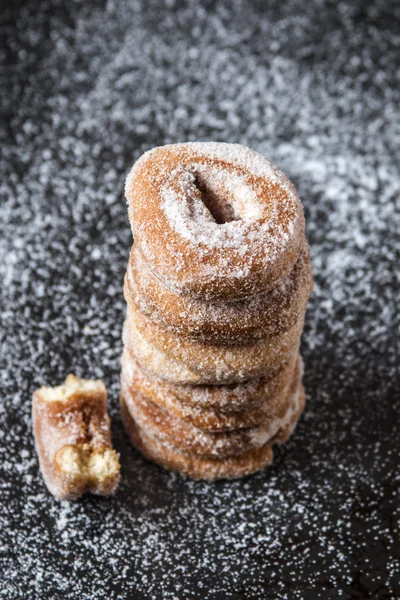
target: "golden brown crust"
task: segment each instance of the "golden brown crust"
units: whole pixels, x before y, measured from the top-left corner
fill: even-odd
[[[269,443],[259,448],[253,449],[242,454],[221,459],[215,458],[203,458],[181,452],[172,445],[164,443],[146,434],[133,420],[122,397],[121,400],[121,415],[124,426],[133,444],[149,459],[170,470],[176,471],[192,478],[211,481],[219,479],[230,479],[239,478],[251,474],[264,468],[272,462],[273,458],[272,445],[276,443],[283,443],[293,431],[304,408],[305,402],[304,390],[301,390],[298,413],[294,415],[290,424]]]
[[[125,429],[133,444],[147,458],[170,470],[175,471],[195,479],[205,480],[230,479],[239,478],[257,471],[270,464],[273,458],[272,450],[268,445],[252,451],[238,457],[232,457],[225,459],[203,459],[178,452],[173,446],[168,446],[149,436],[139,428],[130,415],[122,398],[121,401],[121,416]]]
[[[271,399],[265,407],[261,421],[255,426],[226,431],[206,432],[175,416],[139,393],[133,388],[122,386],[121,395],[132,417],[140,428],[150,436],[173,445],[180,451],[206,458],[223,458],[239,454],[264,445],[276,436],[280,430],[284,428],[291,422],[293,415],[297,414],[301,389],[300,372],[296,372],[288,387],[279,395]]]
[[[147,265],[164,286],[179,293],[209,299],[246,297],[272,288],[291,271],[300,254],[304,239],[304,218],[301,204],[294,186],[278,168],[256,152],[235,144],[190,143],[166,146],[149,151],[137,161],[127,179],[125,190],[133,234]],[[211,205],[219,207],[225,213],[220,221]]]
[[[61,499],[75,499],[87,491],[101,495],[108,495],[116,489],[120,479],[118,456],[112,448],[110,429],[110,421],[107,411],[107,393],[102,381],[90,382],[69,375],[64,386],[57,388],[40,388],[33,393],[32,415],[35,443],[43,476],[48,488],[53,495]],[[93,383],[92,390],[84,385],[88,383]]]
[[[245,300],[211,302],[176,294],[161,284],[151,273],[141,258],[137,243],[133,245],[125,281],[125,298],[129,306],[136,307],[158,324],[176,334],[198,340],[206,344],[220,344],[229,345],[246,344],[261,338],[273,337],[291,328],[303,317],[306,305],[313,286],[313,280],[309,246],[306,241],[302,252],[292,271],[274,288],[267,293],[259,294]]]
[[[283,427],[279,431],[272,441],[273,444],[280,445],[284,444],[289,438],[293,433],[302,414],[305,408],[306,404],[306,397],[305,390],[303,384],[301,384],[300,389],[298,401],[298,409],[296,414],[294,414],[290,421]]]
[[[297,351],[303,326],[302,319],[289,330],[271,339],[259,340],[248,345],[234,346],[208,345],[193,341],[182,336],[178,336],[164,329],[134,308],[128,306],[127,317],[124,327],[123,337],[125,346],[135,353],[138,361],[144,369],[158,377],[174,383],[189,384],[227,384],[264,376],[275,371]]]
[[[299,355],[295,355],[279,370],[268,379],[264,378],[243,383],[220,386],[199,386],[177,385],[162,381],[144,372],[139,366],[130,352],[125,348],[121,361],[121,384],[124,389],[131,389],[148,398],[173,415],[205,431],[221,431],[254,426],[262,422],[269,405],[276,397],[280,396],[293,378],[295,368],[300,375],[302,368],[301,360]]]
[[[128,176],[125,187],[131,225],[135,240],[126,274],[124,292],[128,308],[123,335],[124,349],[121,361],[121,409],[124,425],[134,444],[149,458],[168,468],[196,478],[209,480],[240,477],[259,470],[272,461],[272,445],[284,442],[293,430],[304,407],[304,389],[301,383],[302,365],[298,352],[306,305],[313,286],[313,278],[309,247],[304,234],[304,218],[300,201],[292,184],[277,167],[255,152],[234,144],[190,143],[155,148],[139,159]]]

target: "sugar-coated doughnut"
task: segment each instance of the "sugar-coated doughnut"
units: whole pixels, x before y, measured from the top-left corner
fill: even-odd
[[[126,180],[125,192],[133,235],[147,266],[164,286],[177,293],[205,299],[239,299],[270,290],[290,273],[301,252],[304,242],[304,218],[301,203],[294,186],[280,169],[256,152],[236,144],[201,142],[162,146],[145,153],[134,165]]]
[[[69,374],[64,385],[52,388],[43,386],[34,392],[32,410],[35,443],[44,480],[50,492],[59,499],[68,500],[77,498],[88,491],[94,494],[107,495],[115,491],[120,479],[120,468],[118,456],[111,444],[110,421],[107,411],[107,391],[101,380],[84,380]]]
[[[124,426],[133,444],[149,459],[170,470],[177,471],[192,478],[211,481],[219,479],[232,479],[246,476],[262,469],[271,464],[273,459],[272,444],[284,443],[296,426],[298,419],[304,408],[305,398],[303,389],[300,389],[298,413],[293,415],[291,422],[284,427],[273,440],[263,446],[248,451],[238,455],[224,458],[202,458],[195,455],[182,452],[173,445],[151,436],[138,426],[131,416],[122,396],[121,399],[121,415]]]
[[[295,367],[302,374],[302,363],[299,355],[295,355],[277,371],[268,378],[260,378],[241,383],[226,385],[204,385],[200,386],[172,384],[161,380],[144,372],[139,366],[132,353],[125,347],[121,360],[121,386],[127,389],[133,388],[175,416],[205,431],[224,431],[253,426],[262,422],[271,402],[275,402],[275,397],[283,394],[292,379]]]
[[[177,294],[162,285],[146,266],[142,258],[137,244],[133,245],[126,275],[124,293],[128,305],[135,304],[139,310],[173,333],[199,340],[207,344],[221,344],[228,345],[247,344],[260,338],[273,337],[292,327],[304,314],[305,308],[313,286],[313,278],[309,246],[305,243],[301,253],[292,270],[270,291],[237,301],[225,301],[211,302]]]
[[[297,192],[284,174],[264,157],[239,145],[207,142],[169,145],[149,151],[138,160],[127,177],[125,191],[134,241],[124,282],[127,311],[123,332],[124,349],[121,359],[121,414],[128,435],[145,456],[164,466],[195,478],[209,480],[240,477],[261,469],[273,460],[272,445],[284,442],[293,430],[305,404],[299,348],[306,306],[313,284],[310,250],[305,236],[303,211]]]
[[[289,330],[271,339],[257,341],[245,346],[216,346],[207,345],[170,333],[131,306],[127,313],[123,335],[124,344],[134,352],[140,364],[146,369],[161,378],[174,383],[220,384],[242,381],[262,376],[275,370],[297,350],[303,326],[302,319]],[[177,366],[172,371],[167,371],[166,364]],[[155,352],[146,351],[149,347],[157,350],[157,360],[155,360]]]
[[[268,403],[261,422],[254,426],[227,431],[209,432],[204,431],[177,417],[142,395],[135,388],[122,386],[121,394],[132,417],[141,429],[151,436],[173,445],[181,451],[207,458],[223,458],[243,453],[248,450],[263,446],[277,435],[279,431],[290,423],[294,414],[298,413],[300,406],[300,397],[302,390],[300,379],[300,373],[296,372],[288,388],[284,392],[276,396]]]

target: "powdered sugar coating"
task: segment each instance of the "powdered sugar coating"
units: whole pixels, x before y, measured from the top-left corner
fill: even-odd
[[[265,294],[258,294],[237,302],[228,301],[212,302],[175,294],[169,290],[154,277],[144,263],[136,244],[133,245],[125,280],[125,298],[130,306],[133,302],[140,311],[173,333],[195,339],[207,344],[218,344],[229,345],[248,344],[250,340],[257,340],[263,338],[274,337],[290,328],[303,316],[306,304],[313,287],[312,267],[310,263],[309,248],[306,244],[292,271],[276,287]]]
[[[269,377],[250,380],[245,382],[219,386],[199,386],[170,384],[146,373],[139,366],[132,353],[125,347],[121,359],[121,383],[127,387],[133,386],[142,394],[182,419],[187,420],[196,426],[208,430],[229,429],[254,425],[261,421],[263,417],[253,420],[258,416],[262,415],[266,406],[272,397],[279,395],[288,384],[296,366],[301,360],[300,355],[293,355],[291,359]]]
[[[297,202],[297,195],[293,187],[281,171],[266,158],[247,147],[236,144],[230,144],[218,142],[188,142],[179,146],[189,153],[193,153],[193,162],[184,168],[179,166],[172,171],[161,189],[162,206],[174,230],[193,243],[222,248],[229,246],[241,247],[242,254],[246,253],[245,245],[248,234],[246,224],[255,222],[262,217],[265,210],[265,198],[258,197],[257,192],[245,178],[243,171],[252,176],[264,178],[279,185]],[[195,196],[195,175],[199,175],[215,189],[221,196],[232,200],[236,219],[221,224],[216,222],[201,200],[200,196]],[[164,148],[155,148],[145,153],[131,170],[126,179],[125,192],[127,197],[131,196],[135,183],[135,178],[141,167],[145,167],[147,161],[161,160],[160,155]],[[251,235],[266,244],[278,245],[280,228],[273,225],[270,221],[263,228]],[[293,224],[290,223],[287,233],[282,231],[283,241],[293,234]],[[196,157],[207,157],[207,163],[196,162]],[[170,182],[177,180],[177,191],[172,187]],[[223,170],[224,165],[232,167],[232,171]],[[275,217],[277,210],[273,210],[271,217]],[[223,163],[213,163],[213,158]],[[268,260],[274,260],[271,252]],[[235,167],[241,169],[236,172]]]
[[[168,145],[154,149],[135,164],[127,178],[125,189],[132,232],[148,267],[165,286],[179,294],[187,294],[203,299],[223,299],[234,300],[270,290],[291,271],[300,254],[304,239],[304,218],[301,203],[294,187],[282,172],[261,155],[244,147],[222,143],[202,142]]]
[[[279,182],[288,192],[291,191],[288,180],[279,169],[263,156],[249,148],[238,144],[217,142],[188,142],[181,145],[191,151],[196,155],[203,155],[213,159],[219,159],[231,164],[238,166],[255,176],[265,178],[274,182]],[[125,194],[129,195],[131,189],[134,184],[134,180],[137,169],[141,167],[147,160],[152,160],[157,152],[159,148],[153,148],[142,155],[133,167],[127,177],[125,185]]]
[[[127,386],[122,382],[121,394],[131,416],[140,428],[148,434],[174,446],[181,452],[207,458],[223,458],[239,455],[252,449],[259,448],[268,442],[291,422],[294,416],[299,414],[300,408],[300,388],[302,389],[300,379],[300,369],[298,368],[282,393],[271,399],[266,407],[262,420],[253,426],[233,430],[217,431],[205,431],[179,418],[160,407],[150,399],[140,394],[134,386]]]
[[[258,340],[247,345],[233,346],[224,346],[198,343],[182,336],[177,336],[162,328],[135,309],[127,307],[127,317],[124,327],[124,343],[133,353],[138,355],[140,361],[145,369],[164,379],[173,383],[196,383],[192,381],[185,381],[183,373],[179,380],[174,380],[173,373],[169,374],[165,365],[169,359],[185,366],[191,371],[197,374],[198,383],[235,383],[253,378],[260,377],[272,372],[289,359],[298,349],[304,322],[304,316],[290,329],[272,338]],[[143,344],[142,339],[155,349],[160,357],[159,365],[152,359],[147,361],[141,348]]]

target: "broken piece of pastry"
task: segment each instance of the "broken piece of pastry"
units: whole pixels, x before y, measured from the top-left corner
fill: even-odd
[[[107,391],[102,380],[85,380],[69,374],[64,384],[56,387],[42,387],[34,392],[32,412],[35,443],[44,480],[50,492],[56,497],[63,500],[76,499],[86,492],[101,495],[108,495],[115,491],[120,479],[120,471],[119,456],[112,447],[110,429],[110,421],[107,410]]]

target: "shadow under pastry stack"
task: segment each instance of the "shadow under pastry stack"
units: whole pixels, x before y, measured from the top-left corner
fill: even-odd
[[[121,383],[121,408],[124,425],[134,445],[147,457],[165,467],[198,479],[236,478],[255,472],[272,463],[272,445],[285,442],[294,429],[305,404],[299,348],[306,306],[313,284],[309,247],[305,237],[303,209],[294,186],[276,166],[257,153],[239,145],[207,142],[170,145],[150,150],[137,161],[127,178],[126,195],[134,241],[125,278],[126,320],[124,326]]]

